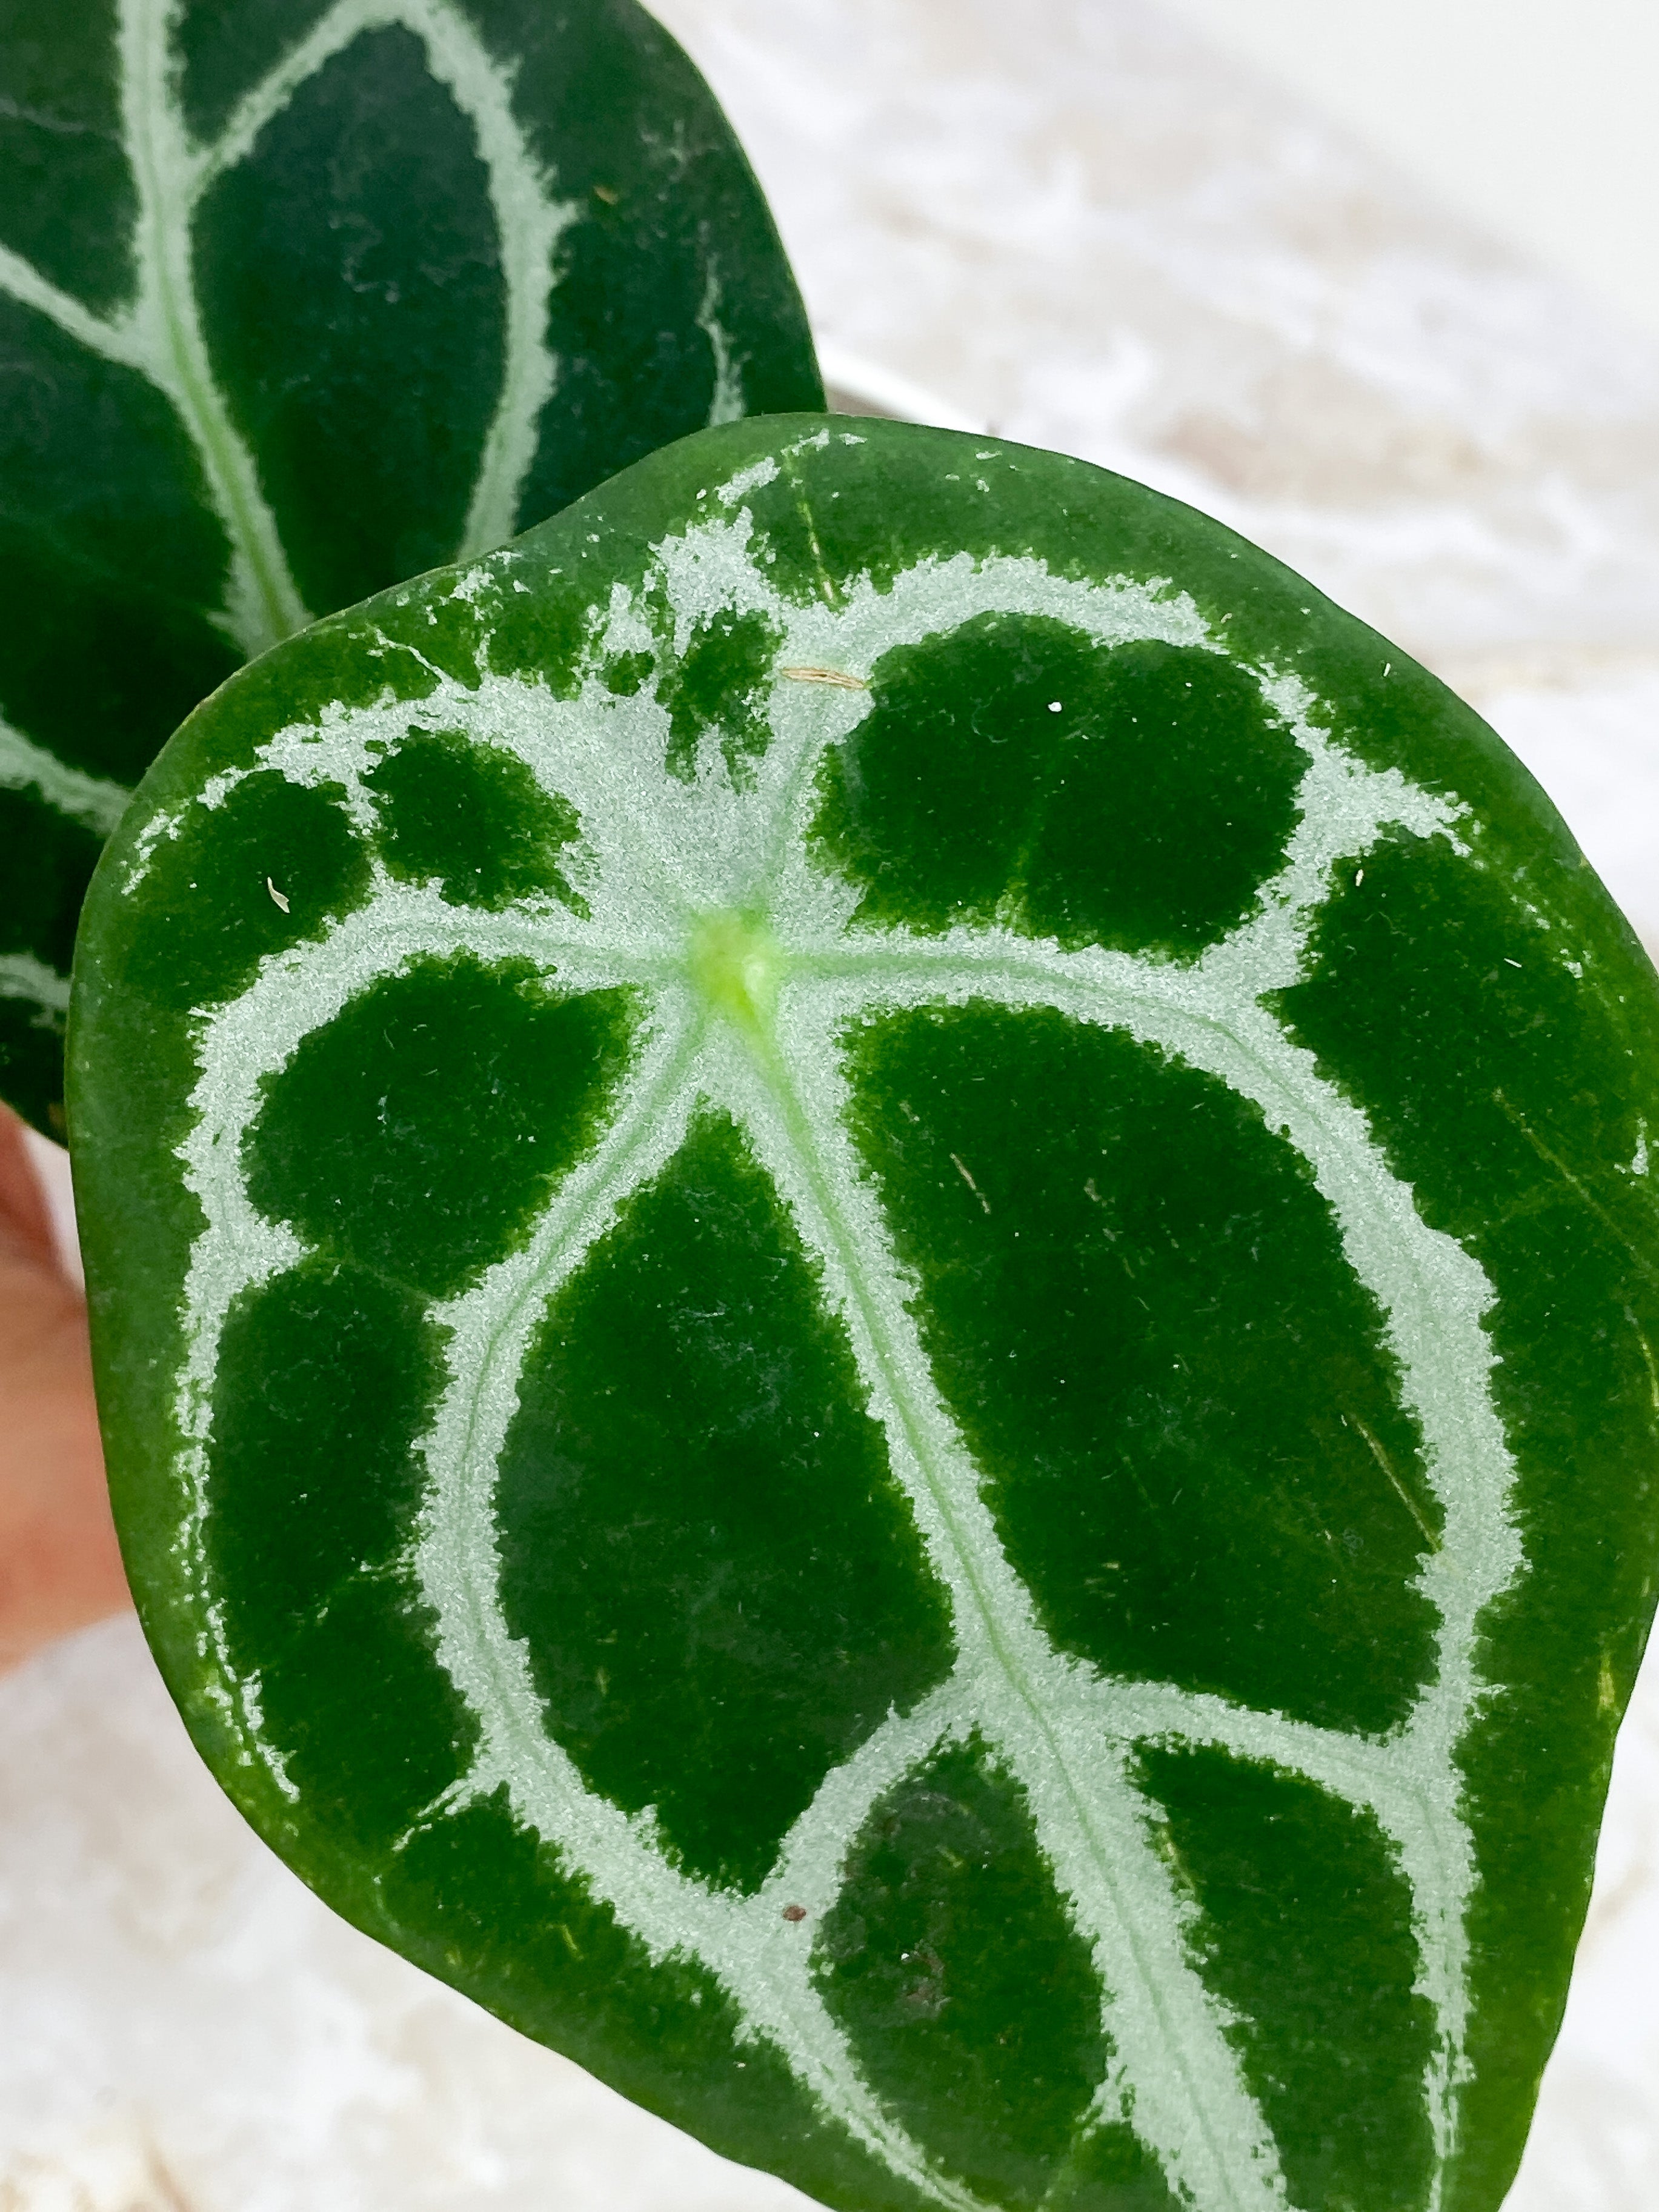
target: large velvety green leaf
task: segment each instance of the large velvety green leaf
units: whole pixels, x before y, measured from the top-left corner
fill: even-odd
[[[1494,2212],[1516,2165],[1583,1916],[1613,1740],[1654,1606],[1659,1428],[1659,985],[1546,800],[1488,730],[1401,653],[1219,526],[1082,464],[939,432],[814,420],[714,429],[654,457],[507,550],[328,620],[236,677],[163,752],[100,866],[72,1023],[73,1115],[106,1436],[125,1550],[151,1640],[205,1757],[274,1847],[350,1918],[708,2141],[853,2212],[975,2206],[1097,2212]]]
[[[633,0],[9,0],[0,12],[0,829],[8,860],[0,901],[0,1096],[61,1136],[61,1041],[76,919],[94,856],[147,763],[184,715],[236,666],[311,620],[437,563],[477,556],[659,446],[706,425],[823,401],[803,313],[766,208],[722,116],[685,56]]]

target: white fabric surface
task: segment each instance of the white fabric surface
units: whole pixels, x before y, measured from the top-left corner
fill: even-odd
[[[900,410],[935,393],[946,415],[1119,467],[1207,508],[1280,555],[1443,675],[1485,712],[1538,773],[1651,945],[1659,930],[1659,350],[1440,213],[1318,121],[1209,55],[1183,27],[1115,0],[659,0],[728,106],[772,197],[833,368],[873,364]],[[777,2183],[726,2166],[347,1929],[297,1885],[240,1825],[193,1758],[131,1622],[88,1632],[0,1684],[0,2208],[25,2212],[780,2212],[805,2202]],[[1597,1891],[1564,2034],[1510,2212],[1659,2212],[1659,1669],[1650,1669],[1622,1739]]]

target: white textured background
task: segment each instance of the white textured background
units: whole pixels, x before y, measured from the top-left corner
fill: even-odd
[[[1228,49],[1255,61],[1322,105],[1461,210],[1527,246],[1659,334],[1659,131],[1654,125],[1659,82],[1659,9],[1649,0],[1171,0]]]
[[[955,416],[1124,469],[1214,512],[1297,567],[1462,690],[1533,764],[1644,935],[1659,946],[1659,346],[1425,198],[1332,126],[1131,0],[659,0],[728,106],[772,197],[832,367],[930,391]],[[131,1623],[112,1623],[61,1646],[0,1684],[0,2212],[782,2212],[802,2200],[684,2142],[335,1922],[248,1834],[194,1761]],[[1511,2212],[1659,2212],[1659,1676],[1650,1674],[1623,1736],[1597,1891],[1565,2029]]]

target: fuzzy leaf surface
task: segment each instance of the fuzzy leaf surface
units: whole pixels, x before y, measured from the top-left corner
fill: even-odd
[[[903,425],[800,419],[718,428],[647,461],[511,547],[331,618],[234,678],[168,744],[100,866],[76,990],[72,1097],[101,1399],[118,1515],[149,1633],[204,1755],[275,1849],[354,1921],[677,2123],[848,2212],[1063,2207],[1089,2212],[1496,2212],[1515,2168],[1581,1926],[1613,1738],[1655,1603],[1659,984],[1548,804],[1489,730],[1400,653],[1218,525],[1077,461]]]

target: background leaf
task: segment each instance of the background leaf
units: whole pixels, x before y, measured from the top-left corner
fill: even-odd
[[[15,858],[0,903],[0,1096],[61,1137],[61,1033],[75,917],[98,842],[165,735],[238,663],[321,615],[441,562],[476,555],[566,503],[641,454],[708,423],[823,399],[803,313],[764,202],[711,95],[682,52],[633,0],[592,0],[562,11],[500,0],[116,1],[64,10],[22,0],[0,13],[0,586],[9,613],[0,647],[0,774]]]

